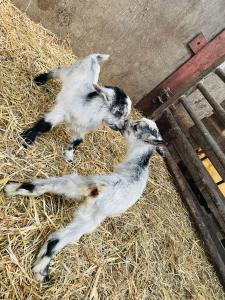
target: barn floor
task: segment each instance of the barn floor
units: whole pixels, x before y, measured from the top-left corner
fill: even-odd
[[[8,199],[0,191],[0,218],[1,222],[0,237],[0,299],[46,299],[136,299],[224,299],[224,294],[213,269],[206,256],[201,243],[193,228],[190,219],[163,161],[159,156],[155,155],[151,163],[152,174],[143,196],[137,204],[126,213],[119,217],[109,219],[102,224],[95,233],[82,238],[79,243],[66,248],[56,258],[51,270],[55,282],[50,285],[41,285],[34,280],[31,269],[34,258],[40,246],[48,234],[54,230],[67,224],[72,217],[75,205],[62,197],[44,196],[34,199],[19,197]],[[36,176],[41,177],[66,174],[75,171],[85,174],[95,174],[112,172],[113,168],[124,156],[126,147],[122,138],[119,134],[103,127],[96,132],[88,135],[85,142],[78,150],[76,163],[68,164],[63,160],[62,153],[69,138],[69,131],[62,126],[42,138],[33,146],[26,150],[21,146],[20,135],[21,131],[34,121],[39,115],[50,107],[59,89],[58,82],[52,82],[43,87],[36,87],[31,80],[37,73],[51,69],[59,65],[71,63],[75,59],[67,42],[62,43],[51,33],[31,21],[6,0],[0,0],[0,81],[1,85],[0,96],[0,185],[1,190],[8,180],[27,180]],[[138,116],[138,112],[133,112],[133,118]]]

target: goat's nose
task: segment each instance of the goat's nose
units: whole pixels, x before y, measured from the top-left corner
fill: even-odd
[[[120,128],[119,129],[120,132],[123,136],[123,134],[126,130],[128,128],[129,122],[127,119],[123,122],[123,126]]]
[[[127,118],[124,122],[124,126],[126,129],[129,124],[129,120]]]

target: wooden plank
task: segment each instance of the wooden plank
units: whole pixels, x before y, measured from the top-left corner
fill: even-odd
[[[169,152],[166,155],[166,161],[169,169],[175,178],[184,201],[194,221],[201,238],[204,242],[221,282],[225,289],[225,272],[224,263],[225,265],[224,256],[224,249],[221,243],[221,237],[219,237],[220,231],[216,223],[212,220],[210,220],[210,216],[205,215],[202,211],[201,207],[198,202],[185,179],[182,173],[177,166],[174,159]],[[175,160],[179,160],[176,157]],[[223,236],[223,233],[220,235]]]
[[[225,171],[212,150],[210,149],[202,136],[202,135],[196,127],[193,127],[190,131],[191,135],[196,142],[197,144],[198,142],[199,147],[202,148],[206,155],[212,163],[220,175],[223,180],[225,180]]]
[[[188,98],[184,95],[182,95],[179,99],[182,104],[191,118],[202,134],[209,147],[213,150],[218,159],[224,168],[225,170],[225,156],[224,152],[218,143],[214,138],[211,133],[202,121],[195,112],[195,111],[189,103],[189,102]],[[206,120],[208,121],[208,117]]]
[[[200,132],[195,125],[193,127],[189,129],[190,134],[195,141],[198,146],[203,149],[206,154],[206,155],[210,160],[222,178],[225,182],[225,170],[219,161],[214,152],[209,146]],[[210,130],[211,134],[212,134],[216,141],[218,141],[218,138],[221,134],[220,130],[219,132],[215,130],[213,132],[211,129],[213,125],[211,126],[208,125],[210,124],[203,119],[204,124],[207,126],[208,130]],[[210,118],[211,122],[209,123],[213,123],[214,121],[215,120]],[[222,145],[218,143],[221,147]]]
[[[171,130],[167,131],[166,136],[162,133],[167,142],[172,143],[178,153],[185,154],[181,156],[184,163],[190,172],[193,178],[201,193],[203,194],[207,201],[207,204],[214,215],[218,220],[220,224],[221,228],[225,228],[225,200],[222,194],[204,167],[187,139],[179,127],[179,126],[170,111],[165,111],[162,118],[169,120]]]
[[[209,92],[202,82],[199,82],[197,85],[197,87],[202,94],[213,109],[214,113],[218,118],[221,122],[221,123],[225,125],[225,111],[221,105],[217,101]]]

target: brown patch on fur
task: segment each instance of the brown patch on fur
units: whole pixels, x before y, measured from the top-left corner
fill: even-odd
[[[91,184],[84,186],[81,189],[80,187],[81,198],[79,199],[79,203],[86,203],[90,200],[91,201],[93,201],[93,198],[95,198],[100,194],[105,191],[106,187],[107,186],[103,183],[98,184],[94,183],[91,183]]]
[[[90,195],[91,197],[95,197],[99,195],[99,191],[97,187],[95,187],[92,191],[91,189]]]

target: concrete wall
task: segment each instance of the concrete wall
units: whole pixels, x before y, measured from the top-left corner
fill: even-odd
[[[225,27],[225,0],[123,0],[119,1],[97,0],[13,0],[12,2],[25,12],[36,22],[40,23],[63,38],[70,36],[75,54],[81,57],[92,52],[100,52],[112,54],[111,59],[104,68],[101,77],[104,83],[115,84],[123,87],[135,102],[153,88],[172,72],[189,57],[190,53],[186,47],[187,43],[197,34],[202,31],[208,40]]]

